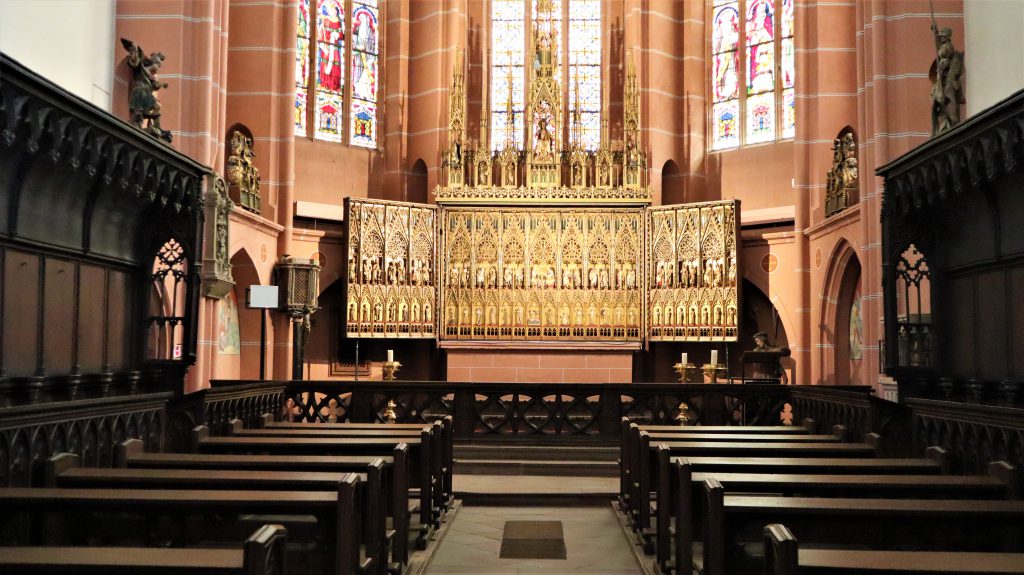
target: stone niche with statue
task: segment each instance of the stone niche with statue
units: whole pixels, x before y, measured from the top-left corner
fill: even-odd
[[[626,56],[621,141],[609,139],[607,108],[602,114],[600,144],[595,151],[583,148],[578,117],[569,120],[568,130],[552,53],[557,53],[557,27],[541,12],[533,24],[533,66],[529,68],[522,134],[515,134],[514,113],[507,113],[506,142],[489,142],[486,118],[481,118],[481,132],[471,141],[466,134],[465,62],[458,52],[450,90],[448,144],[442,159],[442,184],[435,189],[436,206],[361,199],[347,200],[347,332],[350,337],[413,338],[437,339],[439,346],[472,354],[488,348],[503,350],[638,350],[648,341],[724,342],[737,340],[740,305],[737,235],[740,219],[738,200],[654,207],[646,179],[647,159],[640,128],[640,100],[632,54]],[[627,374],[630,355],[624,356]]]

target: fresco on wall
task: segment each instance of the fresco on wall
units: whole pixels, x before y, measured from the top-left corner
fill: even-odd
[[[863,356],[863,325],[860,294],[856,293],[851,304],[850,319],[850,330],[849,339],[851,360],[860,360]]]
[[[218,301],[218,323],[217,354],[222,355],[240,355],[240,337],[237,302],[233,291],[229,291],[225,297]]]

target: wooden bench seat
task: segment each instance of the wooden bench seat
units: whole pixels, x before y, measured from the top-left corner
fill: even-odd
[[[259,419],[259,425],[263,428],[292,429],[367,429],[374,430],[383,428],[390,429],[416,429],[431,428],[436,424],[441,424],[441,442],[442,464],[446,470],[442,487],[442,492],[447,498],[446,508],[454,501],[452,486],[452,473],[454,461],[454,420],[451,415],[445,416],[434,423],[356,423],[346,422],[340,423],[318,422],[275,422],[270,414],[263,414]]]
[[[14,536],[8,543],[60,546],[95,540],[106,536],[151,546],[156,544],[178,546],[240,543],[245,536],[238,537],[238,531],[245,525],[244,518],[254,515],[287,518],[311,516],[317,519],[314,527],[300,522],[301,531],[313,530],[306,542],[310,549],[289,561],[289,571],[297,574],[312,570],[317,573],[347,575],[383,573],[385,567],[372,557],[362,555],[359,535],[362,522],[356,496],[360,481],[356,474],[346,474],[334,492],[241,491],[136,489],[0,488],[1,527]],[[289,542],[300,538],[299,532],[290,531]]]
[[[430,458],[431,472],[437,479],[438,490],[435,495],[436,503],[447,510],[454,500],[449,488],[452,483],[451,475],[453,468],[451,434],[446,434],[445,427],[440,421],[430,425],[419,425],[395,427],[388,425],[379,425],[365,424],[357,427],[350,424],[302,424],[297,427],[276,426],[254,429],[245,429],[241,420],[233,420],[227,429],[227,435],[237,437],[303,437],[337,439],[342,440],[369,438],[418,438],[425,433],[430,435]]]
[[[805,543],[855,545],[879,549],[912,547],[916,550],[937,550],[1003,552],[1020,552],[1024,541],[1024,501],[871,499],[787,497],[726,494],[722,484],[712,478],[705,481],[705,512],[703,544],[703,572],[707,575],[740,575],[761,570],[760,561],[753,570],[743,558],[739,545],[754,541],[761,542],[763,527],[768,524],[783,523]]]
[[[121,547],[0,547],[0,572],[21,575],[285,575],[287,561],[285,549],[287,530],[281,525],[265,525],[257,530],[239,549],[201,549]]]
[[[380,437],[336,439],[298,436],[290,437],[210,437],[208,429],[203,425],[193,429],[193,441],[194,451],[204,454],[269,455],[273,456],[320,455],[340,455],[383,456],[390,455],[398,444],[405,444],[408,448],[410,467],[410,488],[419,488],[419,521],[423,530],[435,529],[439,524],[442,513],[442,498],[438,487],[443,481],[439,462],[432,465],[431,450],[431,434],[424,431],[419,438],[398,438]]]
[[[949,552],[937,551],[921,552],[915,551],[824,549],[800,549],[797,540],[784,525],[772,524],[764,528],[764,547],[765,551],[763,573],[769,575],[931,575],[955,574],[998,575],[1024,574],[1024,554],[1016,553]]]
[[[813,458],[817,457],[838,458],[866,458],[876,454],[875,447],[866,443],[793,443],[694,441],[661,441],[653,445],[647,432],[640,432],[640,447],[634,457],[636,473],[631,474],[629,510],[635,528],[643,534],[647,543],[644,548],[653,553],[651,541],[653,533],[649,533],[651,492],[657,490],[658,464],[657,450],[664,446],[672,456],[715,457],[787,457]]]
[[[700,538],[705,513],[703,507],[704,482],[713,479],[717,481],[729,492],[749,494],[760,493],[784,496],[937,499],[1007,499],[1016,494],[1015,486],[1019,484],[1016,470],[1004,462],[992,463],[989,476],[905,475],[856,475],[694,472],[685,458],[675,458],[665,468],[671,468],[670,477],[659,477],[660,485],[657,513],[657,562],[665,574],[670,571],[670,565],[686,565],[692,562],[691,550],[693,541]],[[669,529],[674,518],[675,530]],[[659,455],[668,460],[663,450]],[[673,547],[675,551],[674,558],[670,552]]]
[[[346,473],[284,471],[256,471],[225,469],[208,470],[196,469],[129,469],[83,468],[79,455],[64,453],[51,458],[46,462],[46,487],[109,489],[146,489],[239,490],[300,492],[335,492]],[[394,504],[387,501],[388,490],[384,478],[384,460],[377,458],[367,464],[358,475],[361,481],[357,499],[363,524],[361,531],[367,555],[374,558],[382,564],[387,564],[389,555],[396,564],[404,567],[408,562],[408,521],[399,516],[393,523],[393,532],[387,532],[384,516]],[[407,513],[408,498],[406,490],[406,496],[398,502]]]

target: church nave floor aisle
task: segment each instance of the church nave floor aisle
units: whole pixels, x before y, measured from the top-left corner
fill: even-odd
[[[426,570],[426,575],[458,574],[463,575],[533,575],[570,573],[574,575],[635,575],[641,572],[631,551],[630,545],[618,523],[613,508],[609,505],[598,507],[485,507],[463,506],[457,513]],[[566,559],[501,558],[502,540],[506,533],[506,521],[561,522]],[[526,526],[519,532],[531,536],[552,530],[552,523],[537,526]],[[515,539],[514,527],[510,526],[508,536]],[[546,543],[541,546],[550,551],[550,545]],[[534,549],[528,549],[525,554],[530,555]],[[513,542],[509,541],[507,549],[511,548]]]

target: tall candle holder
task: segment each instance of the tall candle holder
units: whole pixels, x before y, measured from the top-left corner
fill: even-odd
[[[703,365],[703,372],[706,382],[713,384],[718,383],[718,379],[721,373],[723,376],[727,370],[726,366],[721,364],[712,364],[711,363]]]
[[[693,363],[676,363],[673,367],[679,378],[679,383],[695,383],[694,379],[696,378],[697,368]]]
[[[397,361],[385,361],[382,366],[383,375],[383,379],[388,381],[392,381],[396,379],[396,374],[400,367],[401,367],[401,363]]]

